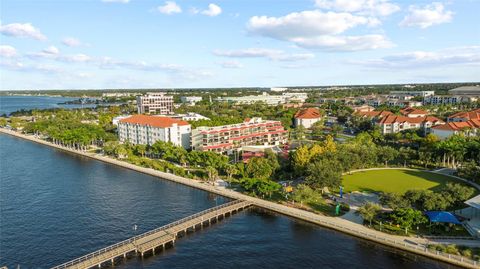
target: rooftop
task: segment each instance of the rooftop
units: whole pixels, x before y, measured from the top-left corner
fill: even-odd
[[[118,122],[126,123],[142,125],[156,127],[161,128],[165,128],[172,127],[174,123],[175,124],[179,126],[189,125],[189,123],[185,121],[171,118],[170,117],[156,116],[152,116],[137,114],[139,115],[134,115],[130,117],[122,119]]]
[[[450,122],[444,125],[441,125],[433,127],[432,128],[439,130],[457,131],[469,128],[480,128],[480,120],[476,119],[465,122]]]
[[[480,109],[475,109],[477,110],[474,110],[466,112],[459,112],[452,115],[448,117],[449,119],[456,118],[464,118],[469,120],[476,119],[480,119]]]
[[[306,108],[308,109],[304,109],[297,112],[294,117],[296,118],[303,119],[316,119],[321,117],[320,111],[318,109],[314,108]]]

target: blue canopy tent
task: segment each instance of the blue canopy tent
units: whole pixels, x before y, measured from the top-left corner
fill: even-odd
[[[451,224],[461,224],[461,223],[457,218],[456,216],[449,212],[445,211],[428,211],[424,214],[429,218],[430,222],[453,223]]]

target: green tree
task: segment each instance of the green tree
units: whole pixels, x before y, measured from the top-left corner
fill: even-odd
[[[405,233],[408,234],[408,230],[412,228],[412,226],[415,226],[427,222],[426,218],[421,211],[413,209],[414,208],[402,208],[395,210],[391,215],[392,219],[403,228],[405,229]]]
[[[246,171],[249,176],[253,178],[267,179],[272,175],[273,171],[273,167],[272,167],[267,159],[262,157],[254,157],[250,159],[249,160],[246,166]]]
[[[213,167],[209,166],[204,170],[206,170],[208,178],[208,181],[211,181],[213,185],[213,182],[217,179],[218,175],[218,170]]]
[[[358,213],[361,215],[364,220],[369,221],[370,225],[372,224],[372,221],[379,212],[381,210],[381,206],[377,204],[371,202],[367,202],[367,203],[358,209]]]
[[[7,124],[7,119],[2,117],[0,117],[0,127],[5,127]]]
[[[380,196],[379,200],[381,204],[386,206],[394,210],[400,208],[405,208],[410,206],[410,203],[401,195],[394,193],[390,193],[384,192],[380,194]]]
[[[229,180],[230,179],[235,175],[238,174],[239,170],[238,169],[235,165],[229,164],[225,166],[225,171]]]
[[[385,164],[385,166],[388,166],[388,162],[391,161],[397,157],[398,153],[394,148],[388,146],[384,146],[377,149],[377,153],[378,155],[379,161]]]
[[[342,168],[340,163],[335,159],[328,158],[324,158],[316,161],[308,166],[307,171],[306,184],[314,188],[322,188],[326,187],[331,188],[338,188],[341,183],[341,174]]]

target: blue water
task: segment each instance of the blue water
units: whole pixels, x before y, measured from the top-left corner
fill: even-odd
[[[157,227],[224,202],[226,199],[195,189],[122,168],[63,152],[41,145],[0,134],[0,266],[6,265],[10,268],[48,268],[140,233]],[[455,268],[448,265],[421,257],[397,251],[316,226],[259,209],[249,209],[176,241],[175,247],[147,258],[133,258],[114,267],[118,268],[341,268]],[[136,224],[139,229],[135,232],[131,227]]]
[[[61,103],[78,99],[78,98],[57,97],[41,96],[0,96],[0,115],[6,114],[8,115],[13,112],[23,109],[27,110],[36,109],[64,108],[73,108],[90,107],[94,107],[95,105],[89,104],[85,105],[75,104],[66,104],[58,105]]]

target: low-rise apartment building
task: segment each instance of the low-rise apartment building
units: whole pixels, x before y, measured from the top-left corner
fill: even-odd
[[[400,113],[403,115],[411,118],[424,117],[428,115],[428,112],[420,109],[418,109],[411,107],[407,107],[405,108],[400,110]]]
[[[426,132],[429,132],[431,127],[443,124],[445,123],[441,120],[433,116],[413,117],[402,116],[396,115],[389,115],[380,119],[377,124],[381,129],[383,134],[387,134],[400,132],[405,130],[414,129],[422,129]]]
[[[175,145],[184,147],[186,149],[190,148],[191,132],[191,127],[189,123],[185,121],[163,116],[134,115],[127,118],[120,119],[118,122],[118,131],[120,142],[129,142],[133,144],[153,145],[156,141],[170,142]]]
[[[160,114],[162,115],[173,114],[173,107],[174,102],[173,97],[162,92],[150,92],[143,96],[137,96],[137,110],[139,114]]]
[[[449,122],[443,125],[436,126],[432,127],[431,132],[437,136],[441,139],[445,139],[453,135],[457,134],[462,133],[468,136],[474,136],[480,133],[480,119],[474,119],[464,122]]]
[[[475,110],[464,112],[459,112],[452,115],[447,118],[447,122],[466,122],[472,120],[480,120],[480,109],[475,109]]]
[[[478,98],[471,96],[462,96],[458,95],[452,96],[444,95],[446,96],[437,95],[433,95],[435,96],[429,96],[424,98],[423,103],[427,105],[433,105],[452,104],[469,103],[474,102],[478,100]]]
[[[244,146],[263,145],[282,145],[287,143],[287,132],[282,125],[280,121],[264,120],[260,118],[253,118],[251,119],[246,119],[243,123],[211,127],[198,127],[192,131],[192,147],[194,150],[205,151],[212,151],[226,154],[230,154]]]

